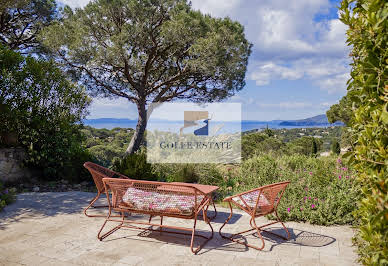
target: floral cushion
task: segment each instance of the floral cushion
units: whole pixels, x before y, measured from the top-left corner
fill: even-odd
[[[255,208],[256,202],[259,195],[259,191],[253,191],[253,192],[241,195],[242,200],[243,199],[250,208]],[[272,209],[271,205],[267,198],[262,194],[260,194],[260,195],[257,212],[268,211]],[[233,200],[243,206],[245,206],[244,202],[240,199],[240,197],[234,197]]]
[[[177,194],[162,192],[152,191],[148,191],[131,187],[127,189],[126,193],[124,194],[123,199],[124,207],[140,210],[148,211],[163,212],[167,212],[176,214],[180,214],[189,215],[193,212],[195,205],[195,195],[187,195]],[[200,195],[197,195],[197,206],[203,201],[204,196]]]

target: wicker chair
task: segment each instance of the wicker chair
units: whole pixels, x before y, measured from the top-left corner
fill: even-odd
[[[98,200],[101,195],[101,194],[105,192],[105,188],[102,179],[106,177],[115,178],[119,178],[130,179],[124,175],[121,174],[106,168],[94,163],[90,162],[86,162],[85,164],[84,162],[84,167],[90,172],[92,176],[97,189],[97,193],[96,197],[92,199],[90,203],[84,210],[84,214],[89,217],[106,217],[106,215],[91,215],[87,213],[87,211],[90,207],[99,208],[108,208],[108,205],[100,206],[93,206],[94,203]]]
[[[277,183],[261,187],[225,198],[224,201],[228,203],[230,208],[230,215],[221,227],[219,231],[220,236],[224,238],[235,242],[261,251],[264,248],[265,244],[264,240],[261,234],[262,231],[275,235],[286,240],[290,238],[288,230],[278,216],[277,209],[278,205],[287,186],[291,182],[287,181],[285,182]],[[247,213],[251,216],[250,223],[251,229],[236,233],[228,237],[222,234],[221,231],[231,218],[233,214],[232,203]],[[262,242],[262,246],[260,247],[236,240],[235,237],[254,230],[256,230],[258,235]],[[264,227],[271,225],[280,222],[287,234],[287,238],[273,232],[262,229]],[[277,219],[276,221],[261,226],[257,226],[255,218],[266,215],[274,213]]]
[[[110,178],[103,178],[103,181],[109,205],[109,213],[97,236],[100,241],[122,227],[145,230],[186,235],[190,235],[191,239],[190,246],[191,250],[195,255],[213,236],[213,229],[207,216],[206,210],[211,202],[211,197],[195,187],[188,184],[182,184],[124,179]],[[192,228],[163,225],[163,217],[169,217],[185,219],[193,219],[194,223]],[[210,226],[211,232],[211,236],[207,237],[201,234],[196,233],[197,216],[202,211],[204,222]],[[136,213],[150,215],[148,222],[136,220],[125,220],[124,213]],[[105,233],[101,233],[108,222],[118,222],[118,225]],[[193,247],[195,237],[200,237],[206,239],[196,248]],[[121,219],[113,219],[111,215],[112,211],[121,213]],[[150,223],[153,216],[160,216],[160,224]],[[112,191],[112,197],[110,197],[108,191]],[[176,231],[166,230],[162,230],[166,228],[172,229]],[[159,229],[153,229],[155,225]],[[184,233],[180,230],[189,231]]]

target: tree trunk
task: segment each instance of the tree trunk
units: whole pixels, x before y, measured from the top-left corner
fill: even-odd
[[[126,151],[126,155],[135,153],[139,149],[144,136],[145,131],[147,124],[147,113],[145,105],[145,101],[137,104],[138,112],[138,120],[135,132],[130,142]]]

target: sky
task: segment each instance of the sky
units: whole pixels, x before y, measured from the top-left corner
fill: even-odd
[[[192,8],[216,17],[229,17],[244,25],[246,37],[253,45],[246,75],[246,84],[245,88],[227,101],[242,103],[242,119],[247,120],[256,120],[267,121],[272,120],[301,119],[324,113],[346,93],[346,83],[350,76],[350,51],[346,44],[346,26],[339,21],[337,7],[340,1],[317,0],[192,0]],[[93,100],[88,118],[100,118],[107,117],[137,119],[136,107],[124,99],[116,99],[112,100],[98,98]],[[73,8],[82,7],[87,4],[90,0],[59,0],[59,4],[67,4]]]

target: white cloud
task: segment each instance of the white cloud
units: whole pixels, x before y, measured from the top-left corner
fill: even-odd
[[[328,78],[320,80],[319,83],[319,87],[323,89],[328,91],[330,93],[334,93],[339,91],[341,92],[345,92],[346,90],[347,85],[346,84],[350,77],[350,73],[341,73],[343,74],[334,75]]]
[[[227,15],[231,12],[230,11],[237,7],[240,3],[242,1],[238,0],[191,0],[193,9],[201,10],[203,13],[212,15],[213,16],[222,17]]]
[[[64,4],[64,5],[68,5],[73,8],[81,8],[87,5],[90,1],[91,0],[60,0],[57,2]]]
[[[254,99],[251,97],[244,97],[240,95],[235,95],[228,99],[228,102],[233,103],[241,103],[245,105],[249,105],[254,103]]]
[[[263,0],[237,1],[193,0],[193,7],[216,16],[223,16],[227,15],[240,22],[245,26],[245,30],[248,40],[254,44],[253,51],[249,64],[247,78],[255,81],[258,86],[268,85],[272,80],[286,79],[284,80],[309,79],[320,88],[331,93],[343,93],[350,69],[348,56],[349,50],[345,43],[346,37],[346,26],[337,19],[326,19],[316,20],[317,15],[324,17],[329,11],[333,4],[326,0]]]
[[[329,58],[311,57],[313,58],[288,61],[288,65],[283,61],[274,61],[266,62],[252,66],[253,70],[249,71],[248,78],[255,81],[256,85],[261,86],[269,84],[273,80],[288,80],[307,79],[311,81],[320,88],[330,93],[343,93],[346,89],[346,82],[350,77],[349,73],[350,71],[347,59],[341,58]]]
[[[106,117],[118,118],[137,119],[137,110],[135,105],[127,100],[123,98],[116,98],[112,99],[104,98],[93,98],[93,100],[90,109],[90,116],[88,116],[89,119],[98,118],[108,118]]]
[[[295,68],[291,68],[279,65],[276,64],[272,62],[268,62],[263,65],[258,67],[256,71],[251,72],[248,77],[256,82],[256,85],[260,86],[269,84],[272,79],[283,79],[294,80],[299,79],[303,77],[303,71],[300,70]]]

